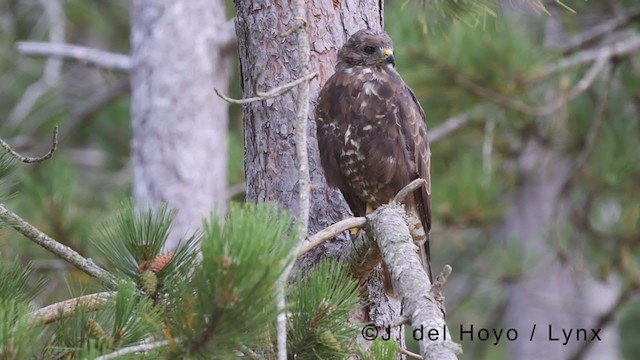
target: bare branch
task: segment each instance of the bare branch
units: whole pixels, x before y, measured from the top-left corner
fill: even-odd
[[[429,143],[432,144],[437,142],[443,139],[447,136],[461,129],[472,121],[475,118],[471,115],[472,111],[468,111],[456,115],[448,119],[443,123],[436,127],[430,130],[428,134],[429,138]]]
[[[48,152],[44,155],[40,157],[32,157],[24,156],[12,149],[10,145],[0,138],[0,145],[10,154],[20,161],[27,163],[36,163],[44,161],[52,157],[57,148],[58,142],[58,128],[57,124],[54,128],[52,138],[52,146]]]
[[[366,222],[366,217],[356,217],[354,218],[350,218],[343,220],[328,227],[309,237],[305,245],[298,251],[298,256],[301,256],[319,245],[343,232],[353,228],[362,228]]]
[[[402,315],[397,319],[389,324],[390,327],[397,327],[409,324],[411,323],[411,319],[408,317],[404,315]]]
[[[76,298],[70,299],[50,305],[35,311],[30,314],[31,320],[36,323],[48,324],[74,315],[79,308],[86,311],[94,311],[102,309],[111,299],[115,298],[116,292],[111,291],[109,292],[104,292],[87,295]]]
[[[594,43],[603,37],[619,29],[640,17],[640,6],[637,6],[626,9],[624,13],[614,18],[597,25],[589,28],[585,31],[566,40],[561,48],[562,53],[565,55],[570,53],[578,49],[586,47]]]
[[[373,212],[367,226],[367,230],[378,247],[392,279],[394,287],[401,299],[404,308],[404,312],[411,320],[411,326],[415,328],[434,329],[439,332],[439,337],[435,341],[425,336],[419,343],[423,359],[457,359],[457,354],[461,352],[460,346],[452,341],[445,324],[443,306],[432,294],[432,287],[427,274],[424,270],[404,218],[404,210],[398,205],[385,205]],[[445,275],[440,277],[446,279]]]
[[[148,343],[122,348],[111,353],[95,358],[95,360],[108,360],[115,359],[122,356],[130,354],[135,353],[147,352],[161,347],[169,346],[170,342],[167,340],[163,340],[150,343]]]
[[[102,50],[75,45],[62,43],[38,42],[25,41],[16,43],[17,51],[24,55],[33,56],[51,57],[57,59],[62,59],[73,60],[80,63],[94,66],[105,69],[128,72],[131,68],[131,58],[127,55],[115,53]]]
[[[214,89],[217,95],[226,101],[230,103],[237,104],[245,104],[257,101],[261,101],[280,96],[288,92],[296,86],[300,84],[310,80],[314,78],[318,75],[317,72],[313,72],[299,78],[293,81],[283,85],[275,88],[265,93],[260,92],[257,96],[252,97],[243,99],[234,99],[222,94],[216,89]]]
[[[415,191],[426,184],[426,179],[419,178],[414,180],[399,191],[393,199],[392,203],[397,205],[402,203],[407,195]]]
[[[418,359],[422,360],[422,357],[418,354],[412,352],[401,347],[398,348],[398,351],[403,354],[410,358]]]
[[[0,219],[18,232],[50,252],[73,265],[80,270],[89,275],[99,280],[109,288],[114,288],[116,284],[116,280],[114,276],[95,264],[91,259],[84,258],[74,250],[58,242],[42,232],[6,208],[4,204],[0,203]]]

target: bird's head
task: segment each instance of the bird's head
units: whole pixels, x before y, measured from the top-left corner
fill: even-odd
[[[395,65],[395,59],[393,53],[393,43],[390,37],[384,32],[379,32],[367,29],[359,31],[352,35],[342,48],[338,51],[338,61],[351,65],[360,66],[378,66],[390,64]]]

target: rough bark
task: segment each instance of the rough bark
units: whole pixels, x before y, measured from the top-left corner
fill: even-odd
[[[132,67],[131,72],[133,137],[132,152],[134,171],[133,192],[137,204],[166,202],[178,211],[172,237],[166,246],[174,247],[181,236],[198,228],[204,216],[214,209],[224,211],[226,199],[227,157],[227,130],[228,116],[226,103],[214,93],[214,88],[224,91],[228,88],[231,65],[228,52],[229,34],[225,29],[225,17],[224,0],[159,1],[134,0],[131,7],[131,25]]]
[[[246,104],[243,108],[243,118],[245,133],[245,169],[248,201],[275,201],[292,210],[294,214],[298,214],[298,174],[294,141],[297,89],[280,97]],[[295,36],[282,36],[295,22],[291,10],[292,2],[255,1],[251,2],[237,1],[236,25],[241,71],[241,83],[244,98],[254,97],[254,85],[263,92],[305,75],[301,73]],[[307,2],[308,33],[311,46],[310,70],[319,72],[319,77],[310,82],[310,109],[314,109],[320,86],[333,74],[337,51],[351,34],[363,28],[382,29],[382,1],[364,0],[333,1],[329,0],[313,0]],[[348,208],[339,192],[326,186],[319,160],[313,111],[310,111],[308,127],[308,149],[312,186],[309,234],[313,234],[330,225],[350,216]],[[376,272],[371,276],[377,280],[366,283],[374,304],[358,320],[373,322],[380,326],[392,322],[399,309],[398,303],[390,304],[384,296]],[[339,258],[344,246],[344,238],[318,247],[299,262],[303,266],[315,263],[325,256]]]

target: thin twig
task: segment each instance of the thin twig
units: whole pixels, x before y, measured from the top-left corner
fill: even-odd
[[[310,73],[310,66],[309,62],[310,52],[309,36],[307,30],[308,24],[306,18],[307,9],[305,0],[294,0],[294,7],[295,23],[297,28],[295,31],[298,48],[301,74],[309,74],[300,78],[304,83],[299,88],[297,96],[297,111],[294,138],[296,146],[296,157],[298,162],[299,188],[298,243],[292,255],[295,260],[307,236],[310,206],[311,182],[310,178],[307,141],[307,128],[309,108],[309,85],[308,81],[317,75],[317,73]],[[293,262],[285,270],[279,279],[276,297],[279,313],[277,317],[277,360],[287,360],[287,337],[286,286],[289,275],[293,267]]]
[[[280,96],[286,93],[291,90],[296,86],[312,79],[319,75],[316,71],[303,76],[295,80],[264,93],[260,92],[258,96],[242,99],[234,99],[222,94],[216,89],[214,89],[215,93],[224,100],[230,103],[237,104],[245,104],[257,101],[261,101]]]
[[[418,359],[422,360],[422,357],[418,354],[412,352],[401,347],[398,348],[398,349],[400,353],[401,353],[411,358]]]
[[[40,157],[32,157],[24,156],[12,149],[10,145],[0,138],[0,145],[10,154],[20,161],[27,163],[36,163],[44,161],[52,157],[57,148],[58,142],[58,128],[57,124],[54,128],[52,138],[52,146],[48,152],[44,155]]]
[[[92,65],[104,69],[128,72],[131,68],[131,58],[127,55],[109,52],[102,50],[75,45],[60,43],[23,41],[16,44],[16,48],[21,54],[29,56],[37,56],[50,57],[60,59],[74,60],[82,64]]]
[[[122,356],[134,353],[147,352],[159,348],[164,347],[169,345],[169,340],[162,340],[154,342],[143,344],[122,348],[111,353],[95,358],[95,360],[108,360],[115,359]]]
[[[415,191],[426,184],[426,180],[424,179],[419,178],[412,181],[412,182],[407,185],[397,193],[392,202],[394,204],[399,204],[403,202],[406,196]]]
[[[411,319],[408,317],[404,315],[401,315],[399,318],[389,324],[389,327],[393,328],[409,324],[411,323]]]
[[[112,291],[108,292],[104,292],[81,296],[77,298],[70,299],[47,306],[32,312],[30,316],[33,322],[37,323],[48,324],[74,315],[79,308],[85,311],[94,311],[102,309],[109,301],[115,297],[116,292]]]
[[[42,232],[6,208],[4,204],[0,203],[0,220],[4,222],[23,235],[45,249],[62,259],[66,261],[85,273],[99,280],[109,288],[115,288],[117,282],[114,276],[95,264],[91,259],[85,258],[74,250],[58,242]]]
[[[332,238],[343,232],[353,228],[360,228],[364,226],[366,222],[366,217],[355,217],[346,219],[327,227],[308,238],[304,246],[301,247],[298,253],[299,257]]]

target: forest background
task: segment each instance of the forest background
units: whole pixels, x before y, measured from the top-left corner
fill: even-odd
[[[552,2],[544,5],[549,12],[519,3],[503,2],[502,10],[477,16],[441,17],[441,9],[418,1],[386,1],[384,27],[394,40],[398,70],[423,103],[432,137],[432,165],[434,221],[431,250],[434,270],[450,264],[455,270],[446,288],[448,323],[495,328],[540,322],[540,314],[530,310],[528,285],[541,297],[534,308],[553,308],[542,316],[573,316],[576,326],[607,328],[604,341],[579,356],[634,359],[640,352],[640,305],[639,294],[640,243],[640,62],[639,5],[632,1],[566,2],[569,9]],[[89,257],[99,257],[89,238],[94,236],[99,224],[132,195],[132,176],[136,163],[131,157],[131,111],[130,80],[126,72],[73,61],[27,55],[16,46],[18,41],[64,42],[124,54],[130,53],[130,3],[78,0],[56,1],[12,0],[0,2],[0,137],[21,153],[36,155],[47,152],[53,126],[60,125],[59,148],[51,161],[17,167],[7,206],[49,235]],[[49,281],[34,302],[39,307],[95,289],[95,281],[5,227],[0,230],[0,252],[3,258],[29,262]],[[242,203],[245,191],[242,108],[229,105],[225,192],[220,198]],[[462,341],[466,359],[518,358],[505,343]],[[241,97],[238,64],[233,47],[232,65],[219,69],[230,74],[230,88],[220,90],[235,98]],[[235,4],[226,3],[226,19],[233,19]],[[580,344],[570,354],[579,354]],[[466,12],[479,11],[472,6]]]

